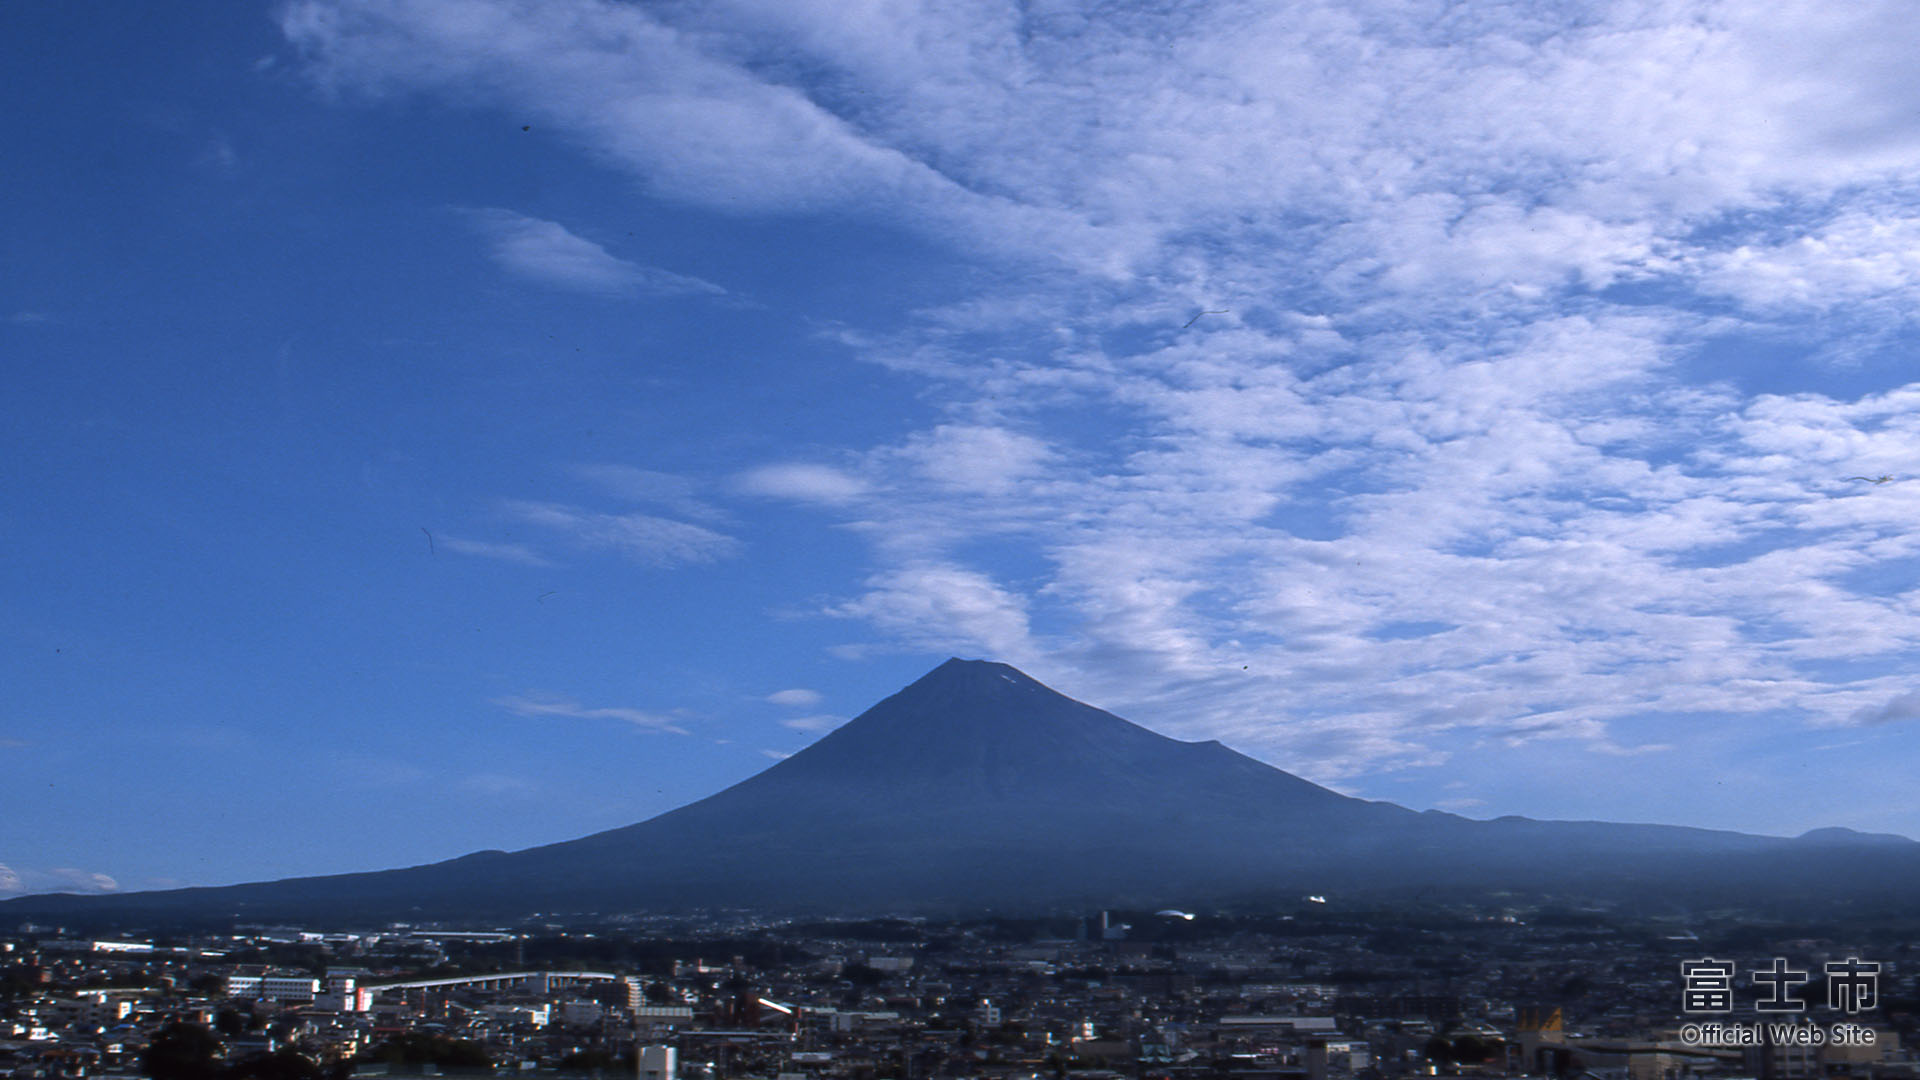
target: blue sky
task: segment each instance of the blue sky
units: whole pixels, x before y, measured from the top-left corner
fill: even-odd
[[[158,887],[376,868],[567,838],[649,817],[748,776],[954,654],[1007,660],[1063,691],[1180,738],[1214,738],[1339,791],[1471,814],[1661,821],[1787,834],[1830,824],[1920,836],[1910,763],[1920,748],[1920,372],[1912,362],[1920,271],[1920,103],[1911,12],[1892,3],[1060,2],[301,0],[284,4],[8,6],[0,208],[0,455],[0,642],[0,892]]]

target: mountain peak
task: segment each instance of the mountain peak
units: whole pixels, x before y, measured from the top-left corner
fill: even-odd
[[[1049,688],[1004,662],[951,658],[790,759],[796,769],[803,759],[836,757],[858,748],[862,757],[875,753],[896,760],[938,761],[945,755],[975,756],[984,748],[1037,751],[1036,741],[1049,744],[1050,751],[1085,750],[1085,743],[1144,737],[1158,741],[1171,741]]]
[[[996,661],[951,657],[933,669],[909,687],[932,681],[943,683],[977,682],[990,683],[994,680],[1052,691],[1043,684],[1013,666]]]

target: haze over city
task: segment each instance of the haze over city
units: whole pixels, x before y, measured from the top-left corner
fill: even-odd
[[[788,756],[953,654],[1007,662],[1074,697],[1181,740],[1213,739],[1343,793],[1466,814],[1664,822],[1787,835],[1826,825],[1920,836],[1912,778],[1920,671],[1920,400],[1909,315],[1920,278],[1920,91],[1908,73],[1920,34],[1903,5],[1247,3],[937,5],[308,0],[153,8],[7,7],[0,275],[1,485],[0,892],[131,890],[388,867],[566,839],[672,810]]]

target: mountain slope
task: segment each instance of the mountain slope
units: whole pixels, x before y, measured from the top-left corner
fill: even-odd
[[[634,825],[514,853],[488,852],[401,870],[109,897],[25,897],[0,905],[0,913],[278,918],[513,915],[528,912],[724,906],[837,911],[1185,903],[1343,891],[1391,892],[1525,890],[1588,894],[1739,898],[1811,866],[1850,896],[1894,895],[1920,881],[1920,844],[1825,829],[1794,840],[1676,827],[1505,818],[1484,822],[1346,797],[1211,742],[1181,743],[1065,697],[1004,664],[951,660],[794,756],[710,797]]]
[[[1419,819],[1408,810],[1344,797],[1212,743],[1181,743],[1062,696],[1006,665],[952,660],[800,753],[714,796],[640,824],[519,854],[522,869],[587,890],[616,875],[637,895],[673,894],[674,886],[627,862],[637,852],[671,860],[690,883],[749,902],[832,906],[839,895],[855,891],[865,902],[955,904],[1059,899],[1138,888],[1142,859],[1186,882],[1244,877],[1220,869],[1309,851],[1332,837]]]

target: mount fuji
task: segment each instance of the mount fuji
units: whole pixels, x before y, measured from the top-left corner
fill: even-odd
[[[499,918],[530,913],[736,908],[819,913],[932,912],[1289,902],[1307,893],[1414,899],[1509,893],[1684,903],[1827,902],[1898,905],[1920,885],[1920,842],[1831,828],[1787,839],[1672,826],[1500,818],[1489,822],[1347,797],[1213,742],[1179,742],[1062,695],[1003,663],[952,659],[793,756],[712,796],[637,824],[515,852],[489,851],[410,868],[237,885],[100,896],[35,895],[0,903],[0,916],[112,920]]]

